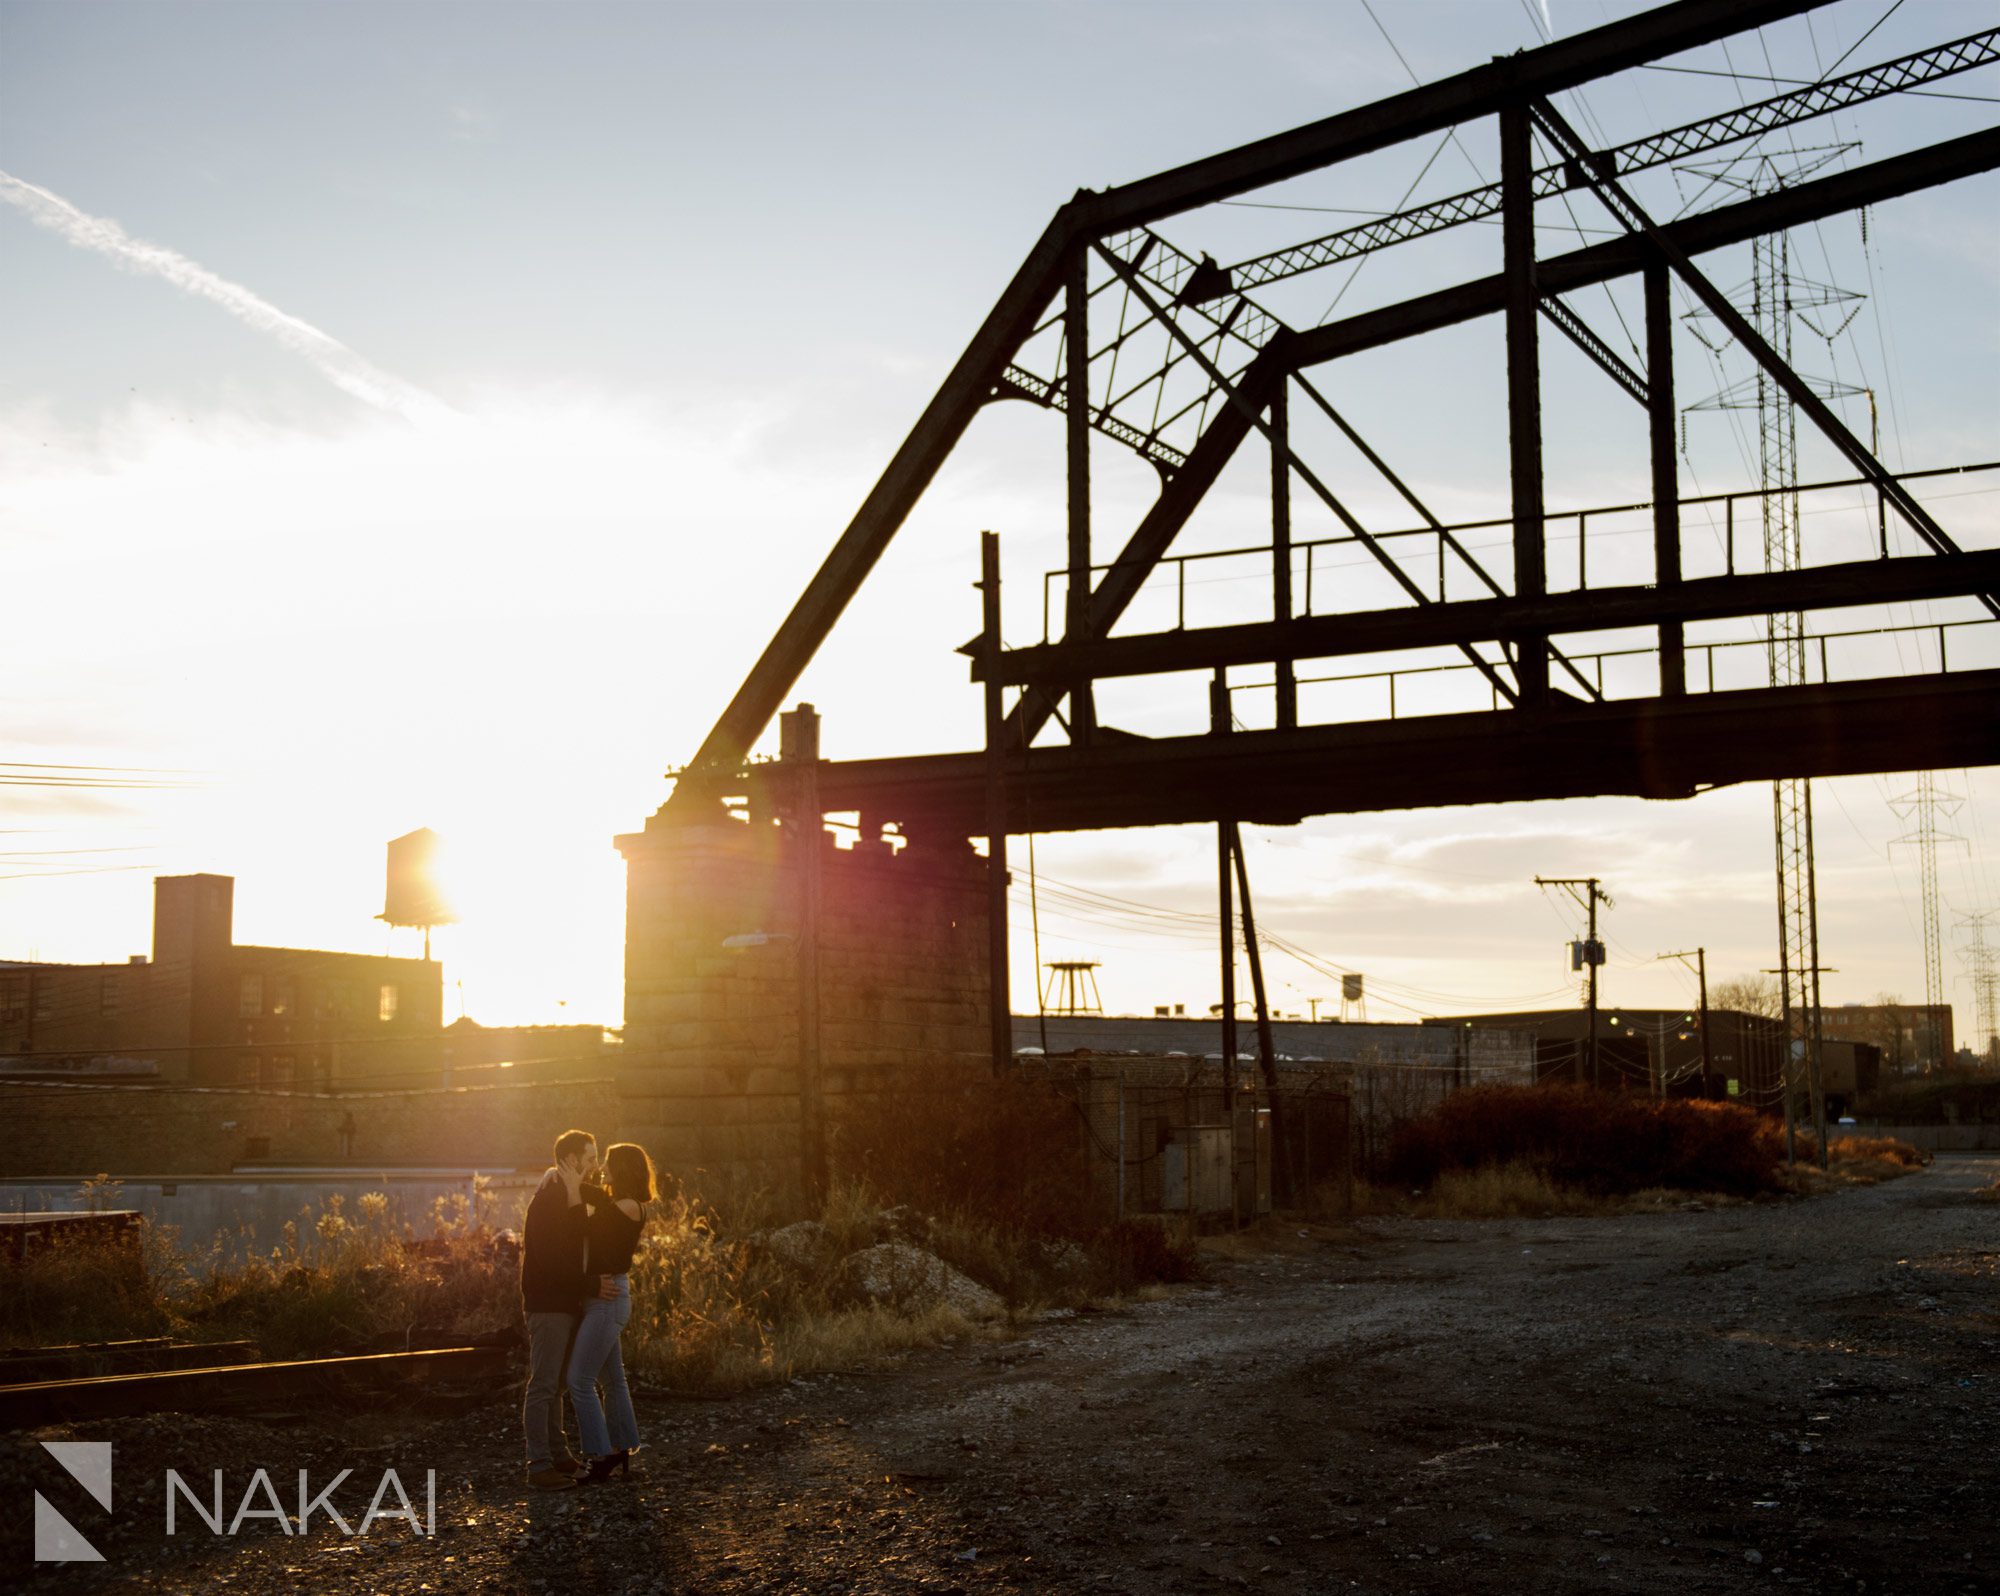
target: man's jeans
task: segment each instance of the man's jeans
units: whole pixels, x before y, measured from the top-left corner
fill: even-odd
[[[551,1312],[530,1312],[526,1314],[529,1339],[529,1369],[522,1410],[528,1468],[533,1471],[549,1468],[557,1458],[569,1455],[564,1435],[562,1403],[565,1369],[578,1320],[574,1314]]]
[[[621,1357],[620,1338],[631,1308],[627,1277],[610,1276],[616,1292],[614,1299],[587,1301],[569,1363],[568,1384],[571,1406],[576,1414],[583,1451],[594,1458],[636,1448],[640,1439]],[[601,1407],[595,1383],[602,1381],[605,1401]]]

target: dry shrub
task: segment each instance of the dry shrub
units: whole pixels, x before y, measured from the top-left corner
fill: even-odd
[[[1828,1169],[1822,1174],[1818,1169],[1818,1140],[1808,1131],[1797,1133],[1796,1166],[1789,1171],[1786,1182],[1794,1189],[1808,1191],[1848,1185],[1873,1185],[1912,1173],[1930,1163],[1930,1156],[1909,1143],[1893,1137],[1841,1137],[1828,1141]]]
[[[440,1199],[434,1211],[435,1234],[421,1242],[394,1220],[384,1193],[365,1193],[350,1208],[337,1193],[284,1226],[276,1244],[231,1266],[213,1248],[205,1261],[183,1258],[183,1277],[172,1295],[173,1314],[184,1328],[206,1338],[251,1340],[267,1358],[298,1358],[348,1354],[418,1341],[497,1332],[518,1321],[518,1251],[490,1226],[490,1197]]]
[[[845,1099],[833,1145],[833,1158],[860,1202],[910,1208],[923,1217],[913,1239],[1002,1296],[1011,1308],[1070,1302],[1153,1283],[1186,1281],[1198,1270],[1194,1237],[1186,1225],[1145,1216],[1116,1221],[1091,1187],[1077,1105],[1058,1085],[961,1075],[956,1079],[928,1077],[909,1090],[872,1093]]]
[[[1844,1163],[1881,1163],[1906,1171],[1924,1167],[1932,1161],[1930,1156],[1910,1143],[1894,1137],[1869,1137],[1847,1136],[1831,1140],[1828,1147],[1830,1161]]]
[[[1099,1230],[1089,1251],[1098,1271],[1091,1284],[1114,1294],[1131,1293],[1153,1285],[1185,1283],[1199,1277],[1199,1254],[1194,1224],[1182,1216],[1134,1216],[1117,1220]]]
[[[789,1375],[772,1343],[773,1319],[795,1303],[796,1289],[779,1268],[741,1241],[727,1239],[719,1232],[713,1212],[701,1199],[671,1184],[653,1206],[629,1275],[633,1311],[625,1332],[625,1359],[636,1373],[677,1389],[733,1390]]]
[[[369,1192],[350,1207],[337,1195],[285,1226],[276,1244],[229,1263],[217,1236],[200,1253],[183,1249],[175,1227],[142,1223],[122,1241],[63,1237],[0,1275],[0,1338],[28,1345],[166,1335],[198,1340],[249,1340],[268,1357],[303,1357],[364,1352],[422,1337],[445,1337],[504,1329],[518,1319],[517,1253],[486,1221],[482,1209],[461,1196],[438,1205],[436,1235],[419,1243],[392,1220],[386,1196]]]
[[[799,1271],[785,1267],[765,1246],[723,1234],[713,1210],[685,1190],[670,1189],[654,1207],[631,1273],[633,1312],[626,1330],[625,1361],[641,1379],[670,1389],[718,1395],[809,1374],[860,1369],[886,1356],[960,1337],[975,1329],[958,1311],[936,1302],[856,1304],[841,1293],[834,1268]],[[821,1218],[829,1262],[878,1240],[883,1213],[863,1188],[846,1184],[830,1194]],[[929,1226],[929,1245],[956,1268],[990,1255],[989,1278],[1013,1262],[989,1232],[962,1222]]]
[[[1091,1198],[1074,1102],[1047,1086],[939,1075],[901,1089],[835,1098],[829,1158],[836,1178],[817,1218],[822,1240],[818,1261],[788,1266],[745,1228],[744,1215],[757,1214],[767,1229],[778,1213],[754,1200],[732,1202],[728,1226],[702,1198],[672,1187],[657,1204],[632,1271],[634,1310],[627,1331],[627,1361],[643,1379],[683,1391],[723,1392],[811,1373],[858,1368],[887,1355],[977,1332],[959,1312],[928,1300],[861,1305],[843,1292],[837,1262],[856,1251],[892,1239],[916,1245],[998,1294],[1011,1313],[1193,1276],[1194,1240],[1183,1225],[1143,1219],[1111,1223]]]
[[[0,1340],[13,1345],[54,1345],[135,1338],[163,1334],[171,1323],[149,1263],[149,1240],[143,1230],[119,1236],[58,1234],[0,1267]]]
[[[1487,1085],[1456,1092],[1429,1115],[1398,1128],[1384,1161],[1384,1173],[1396,1186],[1430,1188],[1447,1174],[1518,1164],[1556,1186],[1602,1196],[1624,1196],[1649,1188],[1723,1192],[1744,1196],[1775,1189],[1783,1153],[1780,1129],[1739,1105],[1690,1100],[1638,1098],[1571,1086],[1528,1087]]]

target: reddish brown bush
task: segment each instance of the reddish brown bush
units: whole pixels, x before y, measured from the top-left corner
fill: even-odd
[[[1455,1093],[1429,1115],[1398,1128],[1385,1158],[1383,1173],[1396,1184],[1429,1187],[1443,1172],[1517,1163],[1541,1172],[1552,1182],[1602,1195],[1619,1195],[1659,1187],[1750,1195],[1775,1188],[1783,1154],[1781,1129],[1738,1105],[1688,1100],[1655,1100],[1568,1086],[1482,1086]]]

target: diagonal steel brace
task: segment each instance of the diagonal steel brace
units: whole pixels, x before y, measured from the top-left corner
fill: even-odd
[[[1505,598],[1507,593],[1456,535],[1442,523],[1311,382],[1301,373],[1293,373],[1291,378],[1314,402],[1320,410],[1426,523],[1440,540],[1496,597]],[[1552,643],[1547,648],[1552,659],[1562,665],[1590,698],[1601,702],[1604,694]]]
[[[1726,297],[1614,179],[1595,169],[1587,145],[1546,98],[1531,100],[1531,114],[1558,149],[1576,161],[1576,170],[1628,232],[1644,236],[1667,264],[1780,387],[1904,519],[1933,552],[1957,554],[1962,550],[1899,480],[1889,473]],[[2000,618],[2000,602],[1991,594],[1980,594],[1979,599],[1991,613]]]
[[[1097,244],[1098,252],[1113,270],[1125,278],[1133,293],[1202,367],[1212,385],[1260,431],[1337,518],[1420,607],[1433,602],[1418,583],[1414,581],[1283,440],[1277,437],[1270,425],[1147,290],[1137,275],[1112,253]],[[1518,703],[1518,695],[1488,660],[1470,645],[1460,644],[1459,649],[1510,703]]]

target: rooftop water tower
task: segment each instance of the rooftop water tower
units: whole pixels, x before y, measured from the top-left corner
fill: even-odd
[[[378,918],[395,927],[422,927],[424,934],[423,959],[431,959],[431,928],[456,923],[458,918],[445,899],[439,879],[438,859],[441,838],[429,828],[421,828],[388,842],[385,906]]]

